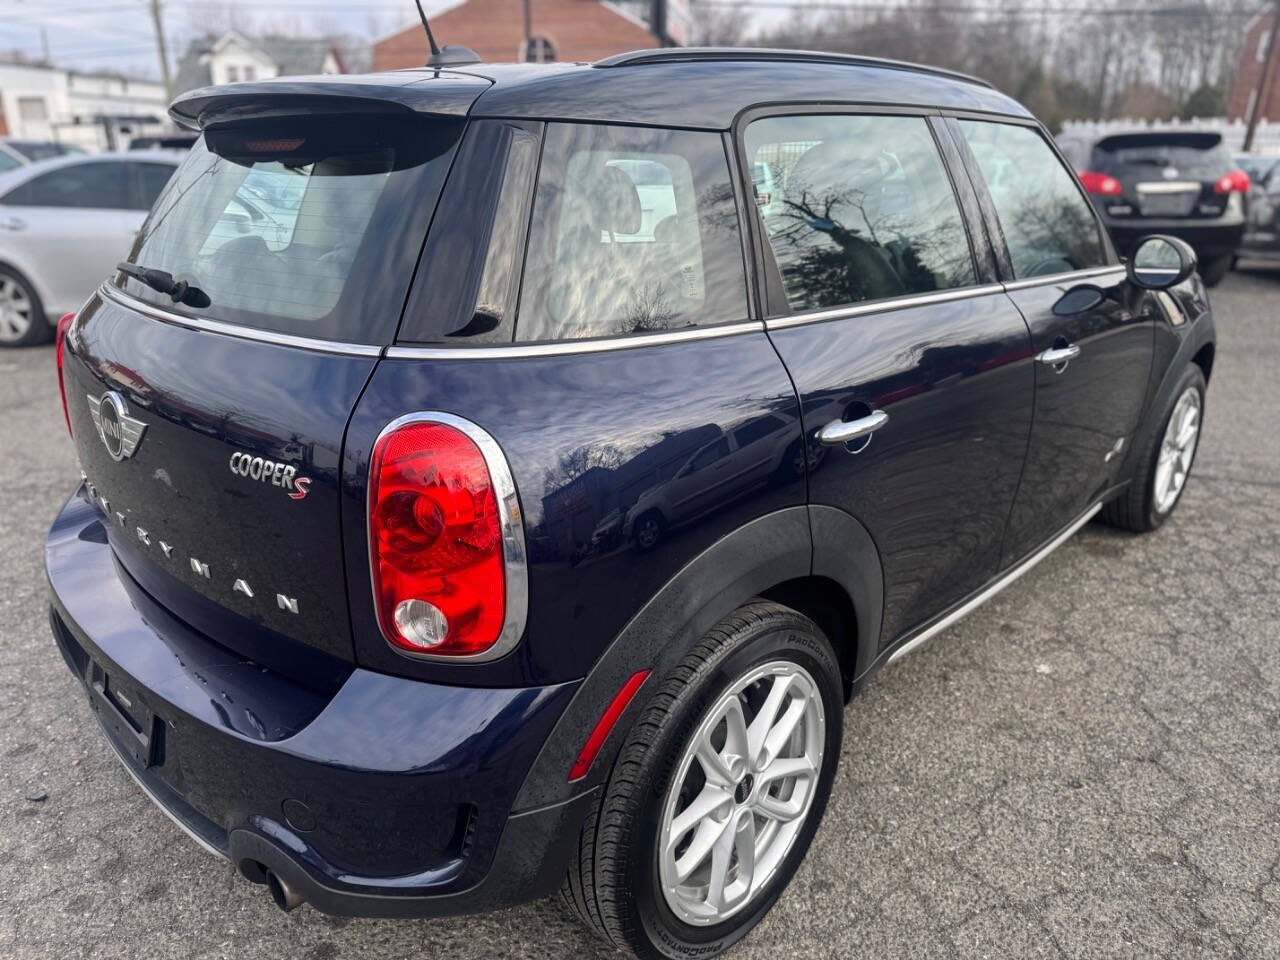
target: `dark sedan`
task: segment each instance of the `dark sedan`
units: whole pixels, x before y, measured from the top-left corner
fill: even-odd
[[[1087,167],[1080,176],[1122,256],[1130,254],[1136,240],[1153,232],[1176,236],[1190,244],[1198,255],[1201,274],[1206,285],[1215,285],[1227,274],[1245,229],[1244,197],[1250,188],[1249,175],[1235,164],[1219,133],[1203,131],[1151,131],[1107,135],[1093,144]]]

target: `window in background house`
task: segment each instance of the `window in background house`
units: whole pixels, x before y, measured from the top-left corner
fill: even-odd
[[[526,44],[524,61],[539,63],[554,62],[556,58],[555,46],[546,36],[531,36]]]
[[[48,119],[47,105],[43,97],[18,97],[18,111],[20,120],[27,122],[45,123]]]
[[[226,80],[231,83],[238,82],[239,78],[239,71],[237,66],[233,65],[229,65],[226,69]]]
[[[252,81],[256,79],[256,68],[252,65],[245,65],[243,69],[243,80],[248,81]]]

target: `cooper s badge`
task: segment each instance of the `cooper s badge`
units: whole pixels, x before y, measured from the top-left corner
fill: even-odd
[[[87,400],[94,425],[109,455],[116,461],[121,461],[132,456],[139,446],[147,427],[145,423],[128,415],[126,404],[122,395],[115,391],[108,391],[99,398],[88,396]]]

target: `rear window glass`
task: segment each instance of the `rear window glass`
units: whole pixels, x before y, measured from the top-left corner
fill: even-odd
[[[1173,168],[1183,174],[1213,176],[1226,172],[1232,167],[1231,155],[1220,136],[1213,134],[1171,134],[1161,137],[1146,135],[1118,135],[1100,141],[1094,148],[1094,166],[1104,171],[1125,167]]]
[[[163,271],[204,291],[210,302],[198,315],[263,331],[353,343],[382,344],[390,341],[432,209],[462,126],[458,121],[378,117],[360,121],[344,118],[261,123],[208,132],[193,149],[158,200],[129,259],[140,266]],[[121,278],[128,293],[176,312],[194,313],[132,277]]]
[[[564,123],[548,125],[532,218],[528,259],[517,324],[517,340],[529,341],[614,336],[741,320],[746,316],[745,281],[736,205],[722,140],[713,133]]]

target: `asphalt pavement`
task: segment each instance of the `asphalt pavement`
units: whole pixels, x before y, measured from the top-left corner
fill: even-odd
[[[1280,271],[1234,273],[1213,294],[1220,340],[1199,459],[1178,512],[1159,533],[1137,538],[1092,523],[1032,572],[924,650],[883,671],[847,710],[845,745],[830,807],[806,862],[775,910],[730,956],[735,960],[788,957],[936,960],[940,958],[1280,958]],[[552,900],[485,916],[433,921],[369,921],[328,918],[308,908],[282,915],[264,893],[200,850],[142,795],[112,755],[49,636],[40,549],[47,526],[78,475],[60,411],[52,348],[0,353],[0,958],[360,958],[533,958],[609,956]]]

